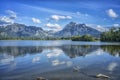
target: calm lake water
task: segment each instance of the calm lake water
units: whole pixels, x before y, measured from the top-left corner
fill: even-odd
[[[37,77],[43,77],[48,79],[49,80],[120,80],[120,43],[116,43],[98,42],[84,42],[64,40],[52,41],[43,41],[25,40],[1,40],[0,43],[0,80],[36,80]],[[105,79],[97,78],[95,76],[101,73],[111,77],[109,79]]]

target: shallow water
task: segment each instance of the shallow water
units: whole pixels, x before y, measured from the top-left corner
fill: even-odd
[[[0,41],[0,80],[36,80],[37,77],[44,77],[48,79],[49,80],[107,80],[105,79],[96,78],[95,76],[100,73],[103,74],[110,76],[110,79],[106,79],[109,80],[120,80],[120,43],[116,43],[98,42],[90,42],[66,41],[68,40],[63,41],[57,40],[59,41],[41,41],[23,40],[14,41],[16,40],[2,40],[4,41]]]

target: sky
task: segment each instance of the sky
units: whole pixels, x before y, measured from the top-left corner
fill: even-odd
[[[0,25],[4,25],[9,24],[18,23],[27,25],[40,27],[46,30],[54,30],[58,31],[62,29],[67,24],[72,21],[73,22],[79,23],[83,24],[83,23],[89,26],[99,27],[118,26],[120,25],[120,0],[0,0]]]

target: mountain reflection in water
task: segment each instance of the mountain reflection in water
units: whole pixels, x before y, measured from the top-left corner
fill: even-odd
[[[94,45],[64,45],[60,46],[1,46],[0,49],[0,80],[34,80],[37,78],[35,77],[41,76],[45,77],[51,80],[81,80],[79,79],[86,80],[100,80],[89,75],[94,75],[94,76],[99,73],[102,73],[111,76],[112,80],[116,80],[120,79],[120,57],[119,59],[120,53],[120,46],[118,45]],[[74,72],[73,67],[75,67],[78,66],[80,67],[80,72]]]
[[[103,49],[102,50],[107,52],[114,56],[117,55],[119,56],[120,54],[120,46],[118,45],[113,45],[115,46],[111,45],[112,46],[108,45],[110,46],[106,45],[100,45],[102,46],[96,45],[81,45],[83,46],[79,45],[68,45],[64,46],[51,46],[47,47],[39,46],[1,46],[0,49],[0,53],[3,54],[3,53],[9,55],[16,57],[17,56],[23,56],[27,54],[31,54],[42,53],[44,51],[50,49],[48,50],[58,49],[64,52],[64,54],[65,54],[71,58],[74,58],[80,56],[86,56],[87,54],[91,54],[90,53],[95,51],[99,49]]]

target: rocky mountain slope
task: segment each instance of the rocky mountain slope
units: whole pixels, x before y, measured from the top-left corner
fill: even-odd
[[[88,34],[95,37],[99,37],[99,36],[101,32],[95,29],[85,25],[86,24],[79,24],[72,22],[70,22],[70,23],[66,25],[63,29],[64,30],[58,31],[60,32],[55,33],[55,36],[64,37],[68,37],[77,36],[81,35],[79,36],[83,35]]]
[[[0,26],[0,36],[7,37],[43,37],[47,36],[47,34],[42,28],[33,26],[28,26],[21,24],[20,24],[15,23],[10,25],[4,26]]]

